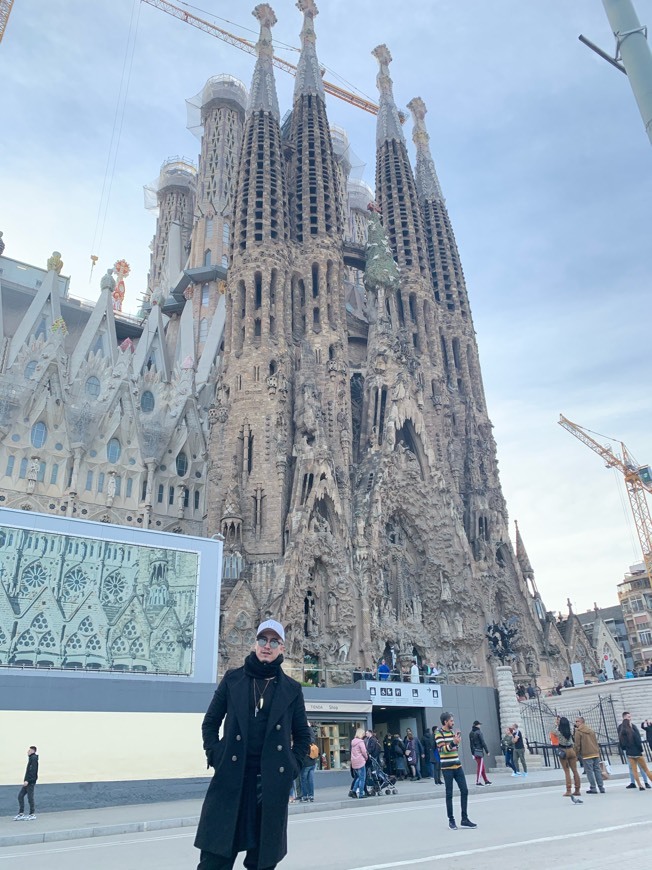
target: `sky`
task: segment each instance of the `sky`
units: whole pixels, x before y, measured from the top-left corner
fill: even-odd
[[[652,151],[626,77],[577,41],[580,32],[611,53],[615,42],[599,0],[344,0],[318,0],[317,49],[328,79],[376,99],[374,47],[384,41],[391,49],[395,97],[402,108],[416,95],[425,99],[432,150],[464,265],[511,527],[516,518],[547,609],[565,611],[568,597],[576,612],[617,603],[616,585],[641,555],[622,480],[596,455],[556,424],[560,412],[583,426],[624,442],[640,463],[652,462],[649,353]],[[200,91],[208,77],[227,71],[249,85],[255,58],[137,0],[16,0],[0,50],[0,224],[8,256],[43,267],[52,249],[61,251],[73,296],[96,300],[101,276],[120,257],[132,264],[125,309],[134,311],[145,286],[155,217],[143,207],[143,186],[157,178],[162,161],[176,154],[196,160],[200,143],[186,128],[186,100]],[[363,178],[374,185],[375,123],[373,116],[329,97],[329,122],[347,129],[353,150],[366,164]],[[256,40],[252,0],[198,0],[200,7],[185,7],[237,34]],[[277,42],[298,47],[301,17],[291,0],[275,0]],[[293,78],[277,70],[277,85],[282,114],[291,106]],[[635,0],[641,22],[652,26],[652,3]],[[296,63],[297,55],[278,46],[277,54]],[[100,257],[90,282],[91,253]],[[412,156],[410,123],[405,129]]]

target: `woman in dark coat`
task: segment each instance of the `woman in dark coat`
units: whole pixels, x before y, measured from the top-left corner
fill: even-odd
[[[244,866],[253,870],[272,870],[287,852],[288,800],[292,783],[298,774],[310,746],[310,733],[300,684],[286,675],[281,668],[284,637],[283,627],[272,619],[259,625],[256,645],[241,668],[228,671],[220,682],[202,724],[203,741],[208,764],[215,771],[203,805],[195,845],[202,852],[198,870],[231,870],[239,851],[247,851]],[[219,739],[219,730],[224,721],[223,737]]]

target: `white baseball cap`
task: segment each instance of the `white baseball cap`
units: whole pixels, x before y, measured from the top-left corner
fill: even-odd
[[[260,636],[263,631],[268,630],[274,631],[283,643],[285,640],[285,635],[283,627],[278,621],[270,619],[263,622],[258,626],[257,633],[257,637]]]

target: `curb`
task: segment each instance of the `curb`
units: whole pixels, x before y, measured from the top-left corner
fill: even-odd
[[[199,815],[135,822],[57,830],[46,832],[0,836],[0,848],[5,847],[101,837],[196,826],[199,821]],[[443,787],[441,792],[416,793],[368,798],[366,806],[381,806],[388,803],[403,803],[429,801],[439,799],[444,801]],[[351,806],[349,799],[323,802],[290,804],[288,810],[290,816],[319,812],[340,810]],[[517,784],[497,784],[492,787],[491,793],[501,793],[563,786],[563,780],[558,781],[527,781]],[[612,774],[610,779],[616,780],[629,778],[627,774]]]

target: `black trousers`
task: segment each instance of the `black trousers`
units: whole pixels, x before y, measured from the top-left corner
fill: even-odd
[[[441,772],[442,770],[440,761],[437,760],[432,762],[433,766],[434,775],[434,779],[437,784],[441,784]]]
[[[30,783],[26,786],[23,786],[19,792],[18,796],[19,812],[24,814],[24,804],[25,796],[27,796],[29,805],[29,810],[32,816],[35,812],[34,793],[35,783]]]
[[[458,767],[453,769],[443,768],[442,770],[445,786],[445,797],[447,814],[449,819],[454,819],[453,806],[453,781],[457,782],[460,791],[461,805],[461,814],[462,820],[467,819],[468,795],[468,788],[462,767]]]
[[[201,849],[200,860],[197,870],[232,870],[234,864],[238,853],[233,854],[232,856],[227,858]],[[247,851],[244,860],[244,866],[250,870],[258,870],[258,861],[259,847],[258,846]],[[275,864],[263,870],[274,870]]]

